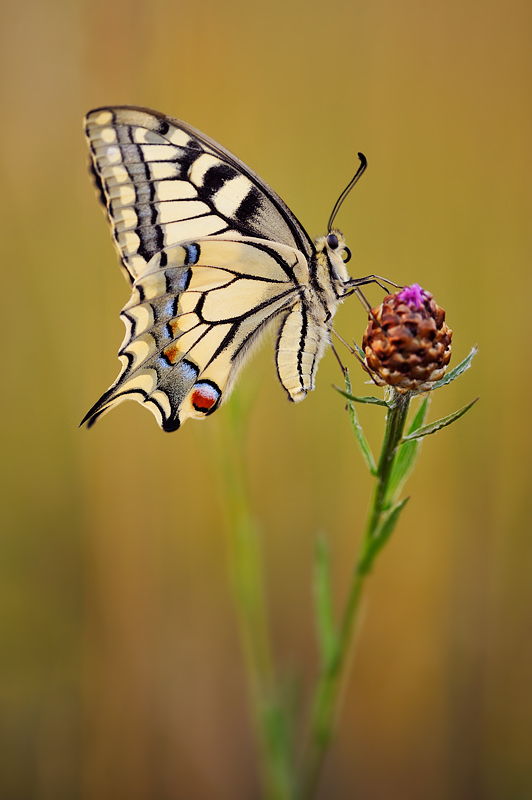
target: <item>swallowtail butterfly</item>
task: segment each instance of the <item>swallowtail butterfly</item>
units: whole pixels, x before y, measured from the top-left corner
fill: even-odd
[[[278,377],[291,400],[299,403],[314,386],[318,364],[330,339],[331,323],[340,301],[375,277],[350,279],[344,263],[351,257],[342,234],[331,226],[340,203],[365,167],[365,160],[333,210],[327,235],[312,241],[280,197],[246,165],[211,139],[181,121],[141,107],[101,107],[87,114],[85,125],[96,183],[105,206],[125,274],[132,286],[132,297],[120,314],[127,331],[118,355],[123,365],[120,376],[83,419],[90,422],[124,399],[136,400],[151,410],[165,431],[175,431],[189,417],[201,419],[216,410],[229,392],[245,356],[269,323],[278,322],[276,357]]]

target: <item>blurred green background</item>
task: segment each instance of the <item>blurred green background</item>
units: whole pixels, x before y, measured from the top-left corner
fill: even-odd
[[[321,799],[523,800],[532,796],[532,532],[530,524],[531,380],[528,359],[531,277],[532,6],[520,0],[427,0],[218,2],[63,0],[3,2],[0,28],[2,69],[1,221],[4,364],[0,584],[0,795],[8,800],[233,800],[259,797],[254,754],[230,583],[215,446],[228,409],[168,436],[136,402],[122,405],[89,431],[76,428],[82,416],[119,373],[116,352],[124,334],[117,314],[129,295],[89,180],[81,117],[95,105],[144,104],[185,120],[231,149],[278,191],[312,235],[323,234],[334,201],[356,169],[358,149],[368,156],[369,169],[337,219],[353,252],[352,275],[376,272],[402,283],[419,282],[434,293],[454,331],[454,365],[478,342],[480,350],[472,370],[433,399],[432,420],[482,395],[470,415],[426,443],[408,491],[413,497],[369,584],[360,639],[335,745],[327,763]],[[275,377],[272,343],[268,340],[240,377],[241,396],[251,404],[247,455],[253,500],[261,528],[275,648],[283,673],[298,682],[302,714],[317,666],[310,590],[314,535],[325,531],[331,544],[337,605],[341,608],[371,488],[339,397],[330,386],[341,379],[332,353],[320,365],[317,390],[300,406],[289,404]],[[337,313],[337,331],[360,342],[365,322],[363,309],[352,299]],[[360,412],[375,448],[383,426],[380,408]],[[355,390],[362,394],[364,375],[352,364]]]

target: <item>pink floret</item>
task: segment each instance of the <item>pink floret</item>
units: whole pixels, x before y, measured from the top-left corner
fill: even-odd
[[[396,295],[400,301],[405,303],[414,308],[419,309],[423,307],[426,297],[426,293],[419,284],[413,284],[413,285],[404,287],[404,289]]]

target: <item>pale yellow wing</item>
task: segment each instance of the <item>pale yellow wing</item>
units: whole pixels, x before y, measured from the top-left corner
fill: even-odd
[[[151,409],[166,432],[175,430],[189,417],[202,418],[216,410],[228,394],[245,355],[257,341],[260,334],[271,321],[290,312],[308,284],[308,269],[306,260],[300,252],[288,246],[251,238],[234,240],[218,237],[209,237],[163,249],[141,271],[133,286],[132,298],[120,314],[127,328],[119,355],[124,367],[117,380],[88,413],[84,421],[92,421],[124,399],[136,400]]]
[[[146,108],[120,106],[95,109],[86,116],[85,126],[94,176],[106,209],[122,264],[132,283],[155,254],[174,244],[213,235],[242,236],[276,241],[302,251],[308,260],[314,252],[314,247],[300,223],[275,192],[239,159],[213,140],[181,121]]]

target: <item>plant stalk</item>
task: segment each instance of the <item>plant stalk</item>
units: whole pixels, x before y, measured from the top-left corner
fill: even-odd
[[[307,745],[302,758],[298,800],[310,800],[315,796],[327,751],[333,734],[356,631],[363,587],[379,548],[375,546],[383,518],[389,506],[388,488],[394,462],[405,426],[411,395],[394,392],[387,414],[385,431],[378,466],[376,483],[367,518],[367,522],[359,550],[334,650],[330,658],[322,664],[311,712]]]

